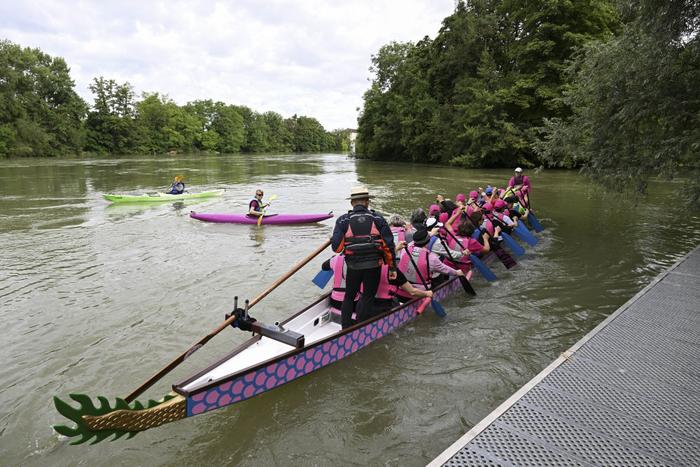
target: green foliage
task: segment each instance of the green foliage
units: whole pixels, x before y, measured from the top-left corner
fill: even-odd
[[[55,156],[78,153],[82,144],[81,121],[87,109],[86,104],[74,91],[74,84],[69,75],[69,68],[62,58],[53,58],[37,49],[24,48],[5,40],[0,40],[0,156]]]
[[[611,36],[617,25],[616,13],[604,0],[550,0],[539,2],[520,0],[476,0],[457,4],[453,14],[444,19],[442,26],[434,41],[426,37],[417,43],[392,43],[385,46],[373,57],[371,70],[376,76],[366,94],[358,128],[358,152],[361,156],[378,159],[433,161],[474,167],[493,166],[531,165],[539,162],[532,146],[536,128],[541,126],[544,118],[569,115],[569,108],[558,100],[566,86],[565,63],[580,46],[593,38]]]
[[[122,83],[102,77],[95,78],[89,87],[95,97],[91,110],[75,91],[64,59],[51,57],[36,49],[23,48],[8,41],[0,41],[0,156],[54,156],[79,153],[82,149],[100,154],[164,153],[198,151],[222,153],[253,152],[290,152],[348,151],[349,147],[349,130],[338,130],[329,134],[316,119],[303,116],[286,119],[274,112],[258,113],[246,107],[199,99],[180,107],[166,96],[158,93],[144,93],[141,100],[136,99],[133,87],[128,82]]]
[[[700,169],[700,52],[700,3],[688,0],[651,0],[643,3],[624,3],[621,10],[627,22],[620,36],[606,42],[598,41],[588,44],[570,67],[571,85],[562,102],[573,110],[569,117],[546,119],[542,140],[537,147],[544,159],[551,164],[569,167],[579,166],[596,179],[619,191],[628,189],[644,192],[648,178],[659,174],[672,177],[680,173]],[[698,198],[697,181],[694,187],[686,187],[686,192]]]

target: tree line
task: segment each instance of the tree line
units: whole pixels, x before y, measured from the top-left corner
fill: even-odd
[[[373,159],[444,163],[467,167],[561,166],[581,168],[613,187],[631,186],[643,192],[649,177],[661,172],[671,175],[700,166],[700,25],[698,0],[552,0],[537,2],[525,0],[459,0],[453,13],[445,18],[435,39],[426,37],[416,42],[385,44],[372,59],[373,81],[366,92],[358,126],[357,149],[359,156]]]
[[[138,99],[132,85],[101,77],[95,78],[89,87],[95,98],[91,107],[75,91],[75,85],[70,76],[70,69],[62,57],[53,57],[35,48],[25,48],[4,39],[0,43],[0,156],[58,156],[78,154],[85,152],[101,154],[157,154],[198,151],[215,153],[262,152],[348,152],[350,130],[326,131],[316,118],[295,115],[287,119],[272,111],[260,113],[247,107],[206,100],[197,100],[181,106],[160,93],[145,93]]]

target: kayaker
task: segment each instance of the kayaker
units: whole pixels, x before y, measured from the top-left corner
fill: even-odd
[[[528,177],[523,174],[523,170],[521,167],[517,167],[514,171],[514,176],[509,179],[508,186],[513,188],[513,191],[516,192],[523,202],[526,207],[529,206],[529,193],[531,190],[531,185]]]
[[[358,322],[363,321],[372,314],[373,302],[379,285],[382,264],[387,264],[388,280],[396,280],[395,246],[392,232],[385,219],[368,207],[371,196],[367,188],[363,186],[352,187],[349,199],[353,209],[337,219],[331,241],[332,249],[338,253],[344,253],[347,266],[346,292],[341,309],[341,326],[346,328],[352,325],[353,299],[362,285],[364,292],[360,299],[361,304]]]
[[[249,203],[249,210],[248,214],[254,216],[261,216],[264,214],[263,211],[270,203],[264,204],[262,200],[264,195],[263,190],[259,189],[255,192],[255,196]]]
[[[184,176],[179,175],[175,177],[173,182],[166,194],[179,195],[185,192]]]

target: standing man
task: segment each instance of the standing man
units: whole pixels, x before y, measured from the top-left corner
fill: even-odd
[[[264,193],[260,188],[256,192],[255,196],[249,203],[249,211],[248,215],[253,216],[261,216],[264,214],[263,211],[270,203],[263,204],[262,200]]]
[[[384,218],[368,208],[370,196],[367,188],[361,185],[351,188],[350,202],[353,209],[337,219],[331,241],[331,246],[335,252],[344,254],[347,267],[345,294],[341,310],[341,322],[343,329],[351,326],[355,298],[362,285],[363,291],[360,301],[358,323],[372,316],[373,302],[379,286],[383,263],[388,266],[388,280],[396,280],[395,249],[392,231]]]
[[[508,184],[523,202],[526,208],[529,207],[529,193],[531,189],[529,178],[523,174],[523,168],[517,167],[514,172],[514,176],[510,178]],[[516,192],[520,191],[520,193]]]

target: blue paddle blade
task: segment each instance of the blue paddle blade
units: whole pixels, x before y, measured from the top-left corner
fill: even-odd
[[[325,271],[327,270],[321,270],[312,280],[313,283],[323,290],[329,281],[333,276],[333,271],[331,270]]]
[[[489,267],[484,264],[478,257],[473,254],[470,254],[470,259],[472,263],[478,270],[483,277],[488,281],[493,281],[497,280],[496,275],[491,271]]]
[[[443,318],[447,316],[447,314],[443,306],[435,300],[431,300],[431,305],[436,314],[440,317]]]
[[[521,256],[525,254],[525,249],[520,245],[508,234],[504,232],[501,232],[501,236],[506,244],[510,249],[516,256]]]
[[[527,217],[527,218],[535,231],[537,232],[541,232],[545,229],[544,228],[540,223],[533,212],[530,212]]]
[[[538,239],[525,227],[523,223],[518,223],[517,227],[514,229],[514,233],[522,240],[529,244],[529,245],[534,246],[538,243]]]

